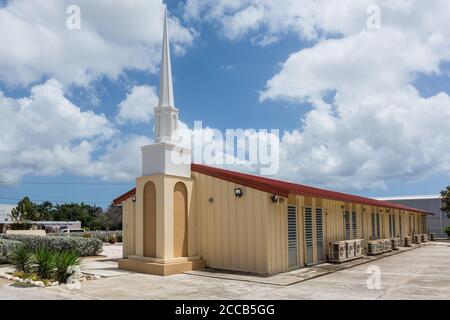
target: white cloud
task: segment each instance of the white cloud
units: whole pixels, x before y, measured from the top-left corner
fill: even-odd
[[[66,98],[61,85],[57,80],[52,79],[43,84],[32,87],[29,97],[16,99],[7,97],[0,91],[0,108],[2,112],[0,119],[0,181],[15,181],[26,175],[37,175],[48,176],[68,173],[83,176],[99,177],[104,180],[111,180],[130,181],[140,174],[140,147],[149,144],[153,140],[143,136],[120,134],[103,114],[97,114],[91,111],[83,111]]]
[[[103,76],[115,79],[125,70],[146,70],[155,73],[160,60],[160,50],[162,33],[163,5],[161,0],[112,1],[104,0],[80,0],[75,2],[81,8],[81,30],[69,30],[66,26],[66,21],[69,16],[66,12],[67,7],[74,2],[70,0],[39,0],[29,1],[9,0],[5,7],[0,7],[0,42],[2,46],[0,53],[0,80],[13,85],[28,85],[45,77],[55,78],[64,85],[75,84],[84,86]],[[176,18],[170,18],[171,39],[176,52],[182,52],[185,47],[193,42],[193,34],[182,26]]]
[[[142,122],[146,123],[150,122],[153,118],[154,109],[158,104],[158,96],[156,92],[156,88],[146,85],[136,86],[131,89],[130,93],[128,93],[126,99],[121,102],[118,106],[119,110],[116,118],[119,124],[123,124],[127,122],[138,123]]]
[[[431,97],[422,97],[414,85],[414,80],[422,74],[440,75],[442,63],[450,61],[450,44],[444,40],[450,38],[450,6],[443,0],[425,1],[377,1],[381,9],[381,30],[367,30],[367,9],[374,1],[297,1],[249,0],[240,2],[225,0],[210,1],[188,0],[186,16],[192,19],[204,18],[219,25],[220,31],[233,40],[246,36],[253,41],[257,39],[260,44],[269,44],[290,32],[313,42],[310,47],[294,53],[282,64],[279,72],[270,79],[261,95],[262,100],[287,100],[300,103],[310,103],[313,109],[306,113],[299,128],[285,134],[280,143],[280,177],[312,184],[343,189],[361,189],[384,188],[391,182],[407,182],[425,178],[433,174],[450,174],[450,156],[446,142],[450,133],[450,97],[444,92]],[[256,19],[244,13],[256,6],[263,14]],[[224,22],[244,19],[230,29]]]

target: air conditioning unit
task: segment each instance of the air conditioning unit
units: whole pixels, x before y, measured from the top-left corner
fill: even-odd
[[[330,243],[330,253],[329,257],[330,261],[337,262],[342,262],[346,260],[347,260],[347,256],[346,251],[347,250],[345,241],[335,241],[337,242]]]
[[[359,257],[363,255],[364,253],[364,239],[358,239],[356,240],[355,241],[355,257]]]
[[[348,258],[354,258],[355,256],[355,240],[349,240],[344,242],[346,242],[347,259]]]
[[[419,234],[415,234],[413,237],[414,243],[416,244],[420,244],[421,242],[421,235]]]
[[[368,244],[368,255],[376,255],[381,253],[381,243],[377,241],[369,241]]]
[[[380,253],[384,252],[385,250],[385,241],[383,240],[377,240],[378,244],[379,242],[380,248]]]
[[[426,242],[428,241],[428,235],[426,234],[421,234],[421,242],[425,243]]]
[[[406,247],[410,247],[412,243],[412,237],[410,236],[408,236],[404,238],[404,246]]]
[[[390,251],[392,251],[392,243],[391,239],[385,239],[384,242],[384,250],[385,252]]]
[[[399,250],[399,248],[401,245],[401,239],[399,238],[392,238],[391,241],[391,246],[393,250]]]

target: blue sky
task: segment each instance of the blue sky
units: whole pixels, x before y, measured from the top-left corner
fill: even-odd
[[[325,23],[320,16],[337,5],[334,1],[296,12],[298,5],[279,9],[284,16],[272,15],[271,1],[244,1],[237,6],[222,0],[213,5],[203,1],[166,1],[171,15],[172,61],[176,105],[180,110],[180,119],[191,127],[196,119],[203,121],[203,125],[222,130],[229,128],[281,129],[284,156],[281,160],[279,178],[369,196],[380,196],[437,193],[450,181],[449,152],[443,149],[443,137],[448,136],[449,128],[441,119],[449,115],[450,53],[438,40],[449,28],[437,17],[433,31],[419,21],[413,31],[409,25],[422,10],[420,2],[413,1],[410,14],[402,17],[403,24],[389,21],[392,13],[405,14],[401,7],[386,8],[384,27],[376,34],[367,31],[363,25],[347,25],[347,15]],[[109,51],[76,35],[80,50],[76,56],[64,43],[64,34],[57,22],[66,18],[64,4],[50,1],[33,12],[33,4],[17,6],[16,1],[9,1],[0,13],[12,15],[4,23],[28,24],[30,28],[14,35],[16,41],[8,47],[6,31],[0,31],[3,50],[12,52],[0,64],[0,87],[4,101],[0,105],[14,115],[3,139],[11,137],[21,142],[14,148],[0,148],[7,161],[0,162],[0,203],[14,203],[26,195],[37,201],[48,200],[53,202],[80,201],[105,206],[115,197],[133,187],[133,178],[139,174],[139,147],[141,142],[152,138],[153,121],[117,121],[119,107],[136,87],[145,86],[144,107],[150,109],[159,84],[158,61],[161,29],[147,27],[145,15],[122,17],[122,24],[104,29],[99,14],[114,16],[124,8],[102,10],[102,4],[88,6],[86,1],[73,1],[81,7],[82,19],[89,19],[79,34],[100,37],[114,48],[109,59],[113,67],[101,66],[102,56],[95,53]],[[22,99],[31,99],[37,111],[63,105],[68,102],[77,108],[78,122],[86,121],[87,125],[72,124],[58,110],[41,119],[42,131],[22,130],[19,111]],[[57,56],[66,55],[67,64],[36,58],[32,55],[9,61],[13,55],[27,50],[26,39],[41,37],[36,20],[48,21],[47,29],[55,35],[45,40],[58,42]],[[142,8],[125,8],[131,12],[148,10],[148,20],[161,21],[162,3],[155,0],[150,4],[138,1]],[[404,62],[402,43],[397,47],[399,34],[411,44],[411,61]],[[344,13],[366,21],[365,13],[358,4]],[[80,79],[71,76],[70,65],[87,71]],[[28,155],[25,150],[34,146],[51,156]],[[112,55],[122,49],[133,61],[125,61]],[[115,36],[120,32],[116,28],[129,28],[130,36]],[[14,16],[11,7],[24,13],[21,17]],[[61,16],[52,16],[57,9],[63,10]],[[93,133],[68,132],[89,129]],[[381,48],[379,53],[371,47],[374,43]],[[46,125],[46,119],[60,123]],[[128,27],[127,21],[139,21]],[[308,19],[301,15],[310,10]],[[119,178],[113,171],[124,172]],[[147,28],[140,39],[138,33]],[[383,46],[391,48],[383,54]],[[270,43],[260,43],[267,38]]]

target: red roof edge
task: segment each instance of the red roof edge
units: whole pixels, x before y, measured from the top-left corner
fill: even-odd
[[[322,189],[262,177],[233,171],[197,164],[191,164],[192,171],[221,179],[240,185],[270,193],[284,197],[288,197],[291,193],[305,196],[318,197],[337,201],[350,202],[366,205],[383,207],[411,211],[430,215],[434,215],[433,213],[402,205],[379,200]],[[122,203],[130,197],[137,193],[135,188],[113,200],[113,205],[118,205]]]
[[[136,193],[136,188],[133,188],[133,189],[127,192],[113,200],[113,205],[117,205],[116,206],[121,204],[129,198],[135,195]]]

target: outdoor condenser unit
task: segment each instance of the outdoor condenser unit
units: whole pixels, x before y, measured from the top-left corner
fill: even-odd
[[[349,241],[344,241],[346,242],[346,246],[347,258],[354,258],[355,256],[355,240],[347,240]]]
[[[420,244],[421,242],[421,235],[419,234],[415,234],[413,237],[415,245],[416,244]]]
[[[401,242],[400,238],[392,238],[391,241],[391,246],[393,250],[399,250],[400,245],[401,247]]]
[[[346,247],[346,242],[344,241],[337,241],[330,244],[330,261],[339,263],[344,261],[347,260]]]
[[[378,241],[380,247],[379,252],[381,253],[385,251],[385,241],[383,240],[377,240],[377,243]]]
[[[426,242],[428,241],[428,235],[426,234],[421,234],[421,242],[425,243]]]
[[[356,240],[355,241],[355,256],[358,257],[362,256],[364,253],[364,239],[358,239]]]
[[[410,236],[408,236],[404,238],[404,246],[406,247],[410,247],[412,243],[412,237]]]
[[[380,242],[376,241],[369,241],[368,244],[368,255],[376,255],[382,252],[381,250],[381,246]]]
[[[385,239],[384,242],[384,250],[385,252],[390,251],[392,251],[392,243],[391,239]]]

